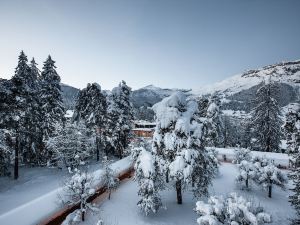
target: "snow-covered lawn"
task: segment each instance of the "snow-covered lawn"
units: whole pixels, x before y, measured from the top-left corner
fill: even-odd
[[[174,190],[165,191],[162,195],[163,201],[167,208],[166,210],[161,210],[156,214],[152,214],[148,216],[143,215],[139,210],[136,204],[138,201],[137,193],[138,189],[136,182],[130,181],[123,183],[117,191],[112,194],[112,199],[103,201],[100,205],[100,213],[89,213],[86,222],[81,224],[95,224],[99,218],[103,219],[106,225],[161,225],[180,225],[185,224],[189,225],[196,224],[197,215],[193,210],[195,207],[195,200],[190,192],[184,192],[183,199],[183,205],[176,205],[176,194]],[[237,192],[245,197],[254,201],[264,207],[266,211],[272,214],[273,220],[272,224],[281,225],[288,224],[288,219],[294,215],[294,211],[290,205],[287,197],[289,193],[274,186],[273,198],[269,199],[266,192],[255,186],[252,191],[241,191],[236,185],[234,179],[237,174],[237,170],[235,164],[223,163],[220,167],[220,173],[214,181],[210,191],[212,195],[225,195],[231,192]]]
[[[39,167],[31,168],[25,167],[20,169],[20,176],[18,180],[13,180],[12,178],[4,177],[0,177],[0,215],[11,210],[16,208],[21,205],[46,194],[60,187],[64,180],[68,174],[68,170],[62,170],[55,168],[43,168]],[[94,171],[102,167],[100,163],[93,162],[89,167],[89,171]]]

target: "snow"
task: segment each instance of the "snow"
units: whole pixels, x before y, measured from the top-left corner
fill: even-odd
[[[52,181],[50,182],[44,179],[48,177],[43,177],[44,181],[35,186],[26,187],[26,183],[19,188],[11,193],[10,194],[10,189],[0,194],[1,206],[0,222],[1,225],[19,225],[29,225],[36,224],[40,222],[48,217],[61,208],[58,201],[58,195],[62,192],[62,188],[59,187],[61,183],[60,181]],[[111,167],[116,173],[120,173],[128,169],[132,166],[132,162],[130,157],[126,157],[112,164]],[[100,169],[93,172],[92,175],[96,178],[93,185],[97,185],[101,184],[100,178],[104,172],[102,169]],[[36,197],[36,191],[42,195]],[[45,186],[47,192],[42,193]],[[22,202],[18,198],[18,197],[24,198]],[[54,176],[50,179],[58,178]],[[50,188],[46,188],[49,183]],[[6,203],[8,204],[8,208],[4,208],[7,207]],[[7,209],[11,209],[8,212]],[[21,215],[27,215],[25,216],[19,216]],[[26,196],[28,192],[28,196]]]
[[[144,177],[150,177],[150,174],[154,173],[155,168],[154,167],[154,159],[151,153],[152,152],[146,151],[144,148],[140,153],[140,154],[137,160],[141,162],[139,166],[140,169],[142,170]]]
[[[290,73],[285,69],[299,68],[300,61],[294,61],[290,65],[283,63],[267,66],[257,70],[254,70],[239,74],[233,76],[221,81],[211,85],[207,85],[202,87],[198,89],[193,90],[192,93],[196,95],[202,95],[211,94],[215,92],[223,92],[229,95],[232,95],[239,92],[250,88],[257,85],[265,79],[266,79],[268,75],[272,75],[272,81],[278,81],[282,83],[287,83],[294,86],[299,86],[300,84],[294,81],[299,80],[300,72],[295,72]]]
[[[72,118],[74,113],[74,110],[67,110],[65,116],[67,118]]]
[[[176,194],[174,189],[162,192],[162,197],[163,203],[167,208],[166,210],[162,209],[155,214],[151,214],[147,216],[140,212],[136,204],[139,199],[137,194],[138,188],[137,183],[130,180],[128,182],[121,184],[120,188],[113,194],[114,197],[110,200],[106,200],[100,204],[100,214],[94,214],[88,213],[86,222],[81,224],[96,224],[100,217],[104,222],[104,224],[111,224],[130,225],[134,224],[143,225],[171,225],[196,224],[197,218],[199,217],[194,211],[196,202],[191,192],[187,191],[183,193],[183,204],[179,206],[176,202]],[[272,225],[280,225],[287,224],[289,218],[293,217],[295,215],[293,210],[288,201],[288,193],[274,186],[274,190],[273,198],[269,199],[264,191],[257,187],[250,191],[239,190],[234,180],[238,172],[235,164],[222,163],[220,167],[220,173],[213,182],[213,187],[210,188],[211,195],[222,195],[226,196],[232,192],[236,192],[245,198],[245,199],[253,201],[259,205],[264,207],[266,213],[272,213]],[[265,217],[267,220],[267,214],[261,214],[260,217]]]
[[[255,151],[251,151],[252,155],[261,157],[266,156],[268,159],[273,160],[274,160],[275,165],[279,165],[288,167],[290,158],[289,157],[287,154],[270,152],[263,152]],[[223,160],[223,156],[225,155],[227,160],[232,161],[230,160],[234,160],[234,149],[230,148],[215,148],[215,149],[218,153],[218,158],[219,160]]]

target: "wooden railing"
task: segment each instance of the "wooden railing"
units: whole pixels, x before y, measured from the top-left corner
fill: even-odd
[[[80,208],[80,203],[78,203],[73,205],[67,206],[61,209],[48,218],[40,222],[39,225],[58,225],[62,223],[70,213],[74,212],[75,210]],[[121,181],[127,178],[131,178],[134,172],[133,167],[130,168],[120,173],[119,172],[118,179]],[[106,188],[102,186],[100,187],[98,187],[95,193],[96,194],[94,194],[88,198],[88,202],[91,202],[106,192]]]

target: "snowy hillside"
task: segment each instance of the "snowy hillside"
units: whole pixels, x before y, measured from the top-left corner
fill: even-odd
[[[272,65],[266,66],[262,68],[254,70],[250,70],[244,73],[236,75],[217,83],[210,85],[205,86],[193,91],[193,93],[197,95],[201,94],[210,94],[214,92],[222,92],[227,95],[231,95],[250,88],[257,85],[265,79],[272,76],[272,80],[276,81],[290,85],[300,87],[300,61],[296,61],[292,62],[285,62]]]
[[[187,93],[191,90],[177,89],[166,89],[158,87],[151,85],[149,85],[147,86],[133,91],[132,96],[133,103],[135,107],[148,106],[146,107],[151,106],[160,101],[164,98],[169,96],[173,93],[180,90],[181,91]]]

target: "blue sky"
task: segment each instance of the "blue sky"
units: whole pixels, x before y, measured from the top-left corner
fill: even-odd
[[[47,0],[32,1],[0,0],[0,77],[7,78],[12,76],[17,63],[18,53],[23,49],[29,58],[34,56],[40,68],[49,53],[56,61],[57,69],[63,82],[81,88],[89,82],[97,82],[105,89],[110,89],[118,84],[122,79],[135,89],[151,84],[162,87],[196,88],[219,81],[228,77],[247,70],[282,61],[300,59],[300,0],[208,0],[204,1],[198,0],[109,0],[105,1],[97,0],[78,1],[74,0]]]

